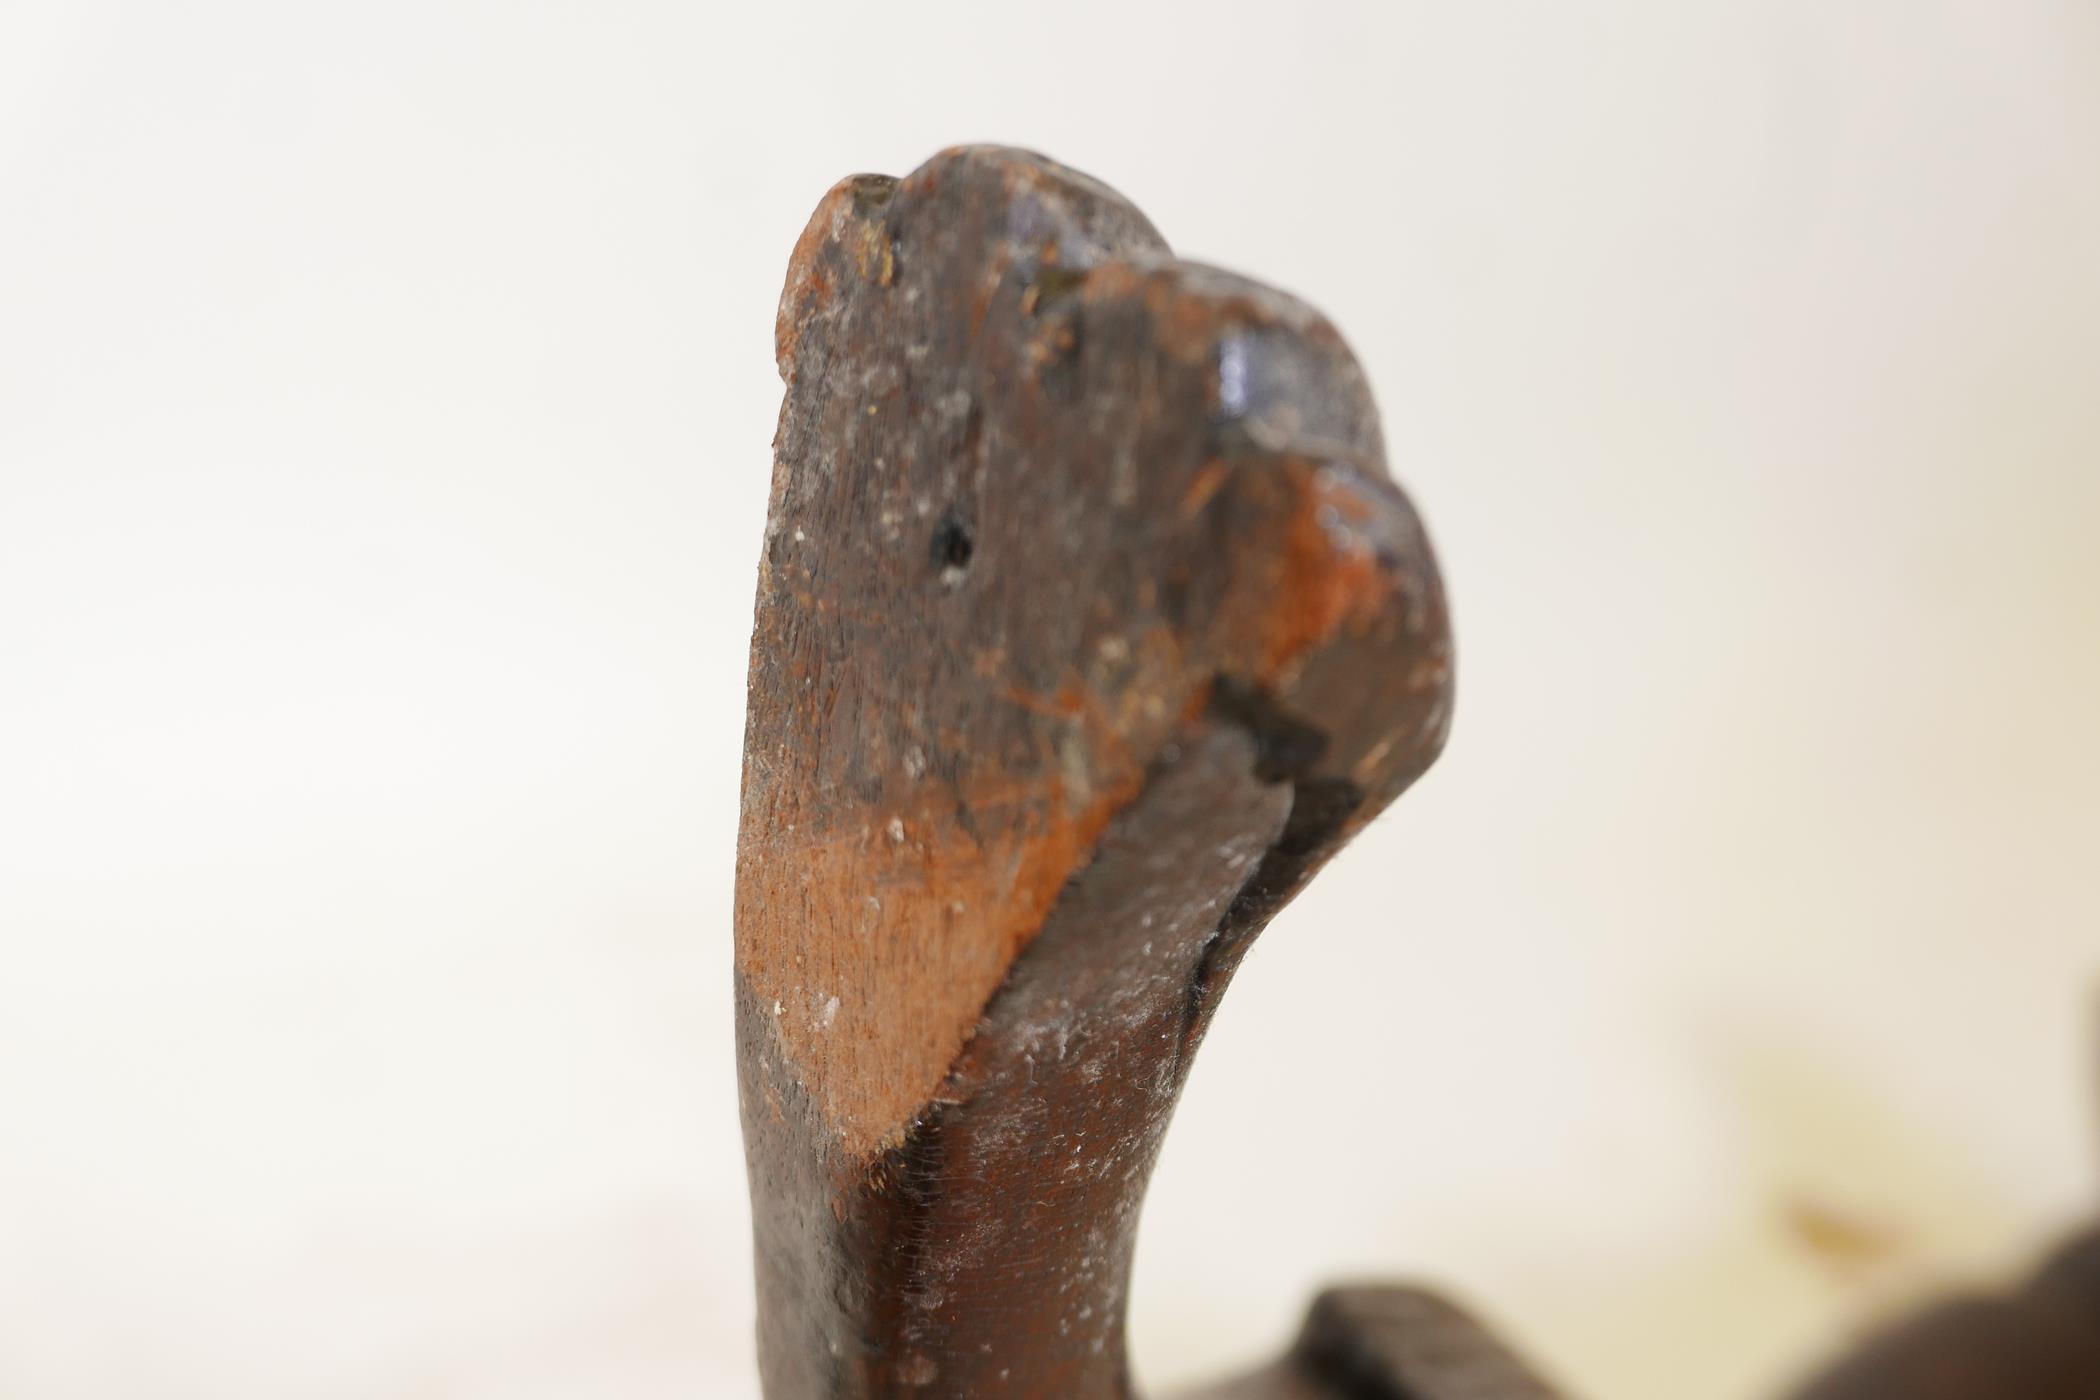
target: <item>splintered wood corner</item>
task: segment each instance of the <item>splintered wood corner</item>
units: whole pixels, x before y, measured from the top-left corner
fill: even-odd
[[[877,1395],[1127,1397],[1123,1332],[1134,1227],[1147,1178],[1192,1055],[1247,944],[1320,866],[1430,765],[1450,724],[1453,669],[1443,590],[1419,520],[1386,473],[1376,415],[1360,369],[1329,322],[1291,297],[1176,257],[1142,215],[1108,188],[1043,158],[1006,149],[944,151],[904,180],[856,176],[827,194],[795,248],[775,328],[782,406],[752,643],[736,911],[736,974],[743,1115],[754,1197],[763,1378],[773,1400]]]

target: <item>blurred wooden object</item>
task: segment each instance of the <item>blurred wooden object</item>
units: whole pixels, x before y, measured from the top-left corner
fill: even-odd
[[[2005,1296],[1957,1297],[1885,1329],[1796,1394],[1795,1400],[2100,1400],[2100,1231],[2073,1239],[2048,1262],[2025,1288]]]

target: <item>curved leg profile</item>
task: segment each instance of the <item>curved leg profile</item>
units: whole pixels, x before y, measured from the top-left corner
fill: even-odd
[[[1196,1046],[1247,944],[1324,861],[1427,768],[1451,713],[1451,656],[1441,584],[1416,516],[1385,473],[1375,413],[1355,361],[1327,321],[1283,294],[1176,258],[1137,210],[1088,178],[1027,153],[981,148],[947,151],[902,181],[861,176],[827,195],[795,250],[776,341],[785,387],[752,650],[736,918],[739,1057],[757,1236],[762,1372],[771,1398],[1025,1395],[1114,1400],[1131,1394],[1122,1336],[1134,1226],[1153,1160]],[[1341,1337],[1382,1335],[1378,1299],[1344,1294],[1313,1322],[1331,1372]]]

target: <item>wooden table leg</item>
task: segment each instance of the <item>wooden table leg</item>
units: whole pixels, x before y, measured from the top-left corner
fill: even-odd
[[[1021,1395],[1117,1400],[1131,1393],[1123,1336],[1134,1228],[1148,1175],[1191,1058],[1250,939],[1333,853],[1428,767],[1451,715],[1451,653],[1441,584],[1416,515],[1386,475],[1376,416],[1360,370],[1329,323],[1286,295],[1176,258],[1136,209],[1088,178],[1025,152],[978,147],[944,152],[906,179],[852,178],[825,197],[795,250],[777,324],[782,408],[751,658],[736,918],[739,1059],[757,1238],[762,1372],[770,1398]]]

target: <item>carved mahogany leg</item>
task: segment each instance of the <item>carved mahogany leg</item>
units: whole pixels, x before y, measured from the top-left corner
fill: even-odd
[[[1023,152],[979,147],[945,152],[902,181],[860,176],[826,196],[793,254],[776,333],[784,396],[754,625],[736,914],[739,1060],[756,1225],[762,1373],[769,1398],[1033,1396],[1120,1400],[1131,1393],[1123,1335],[1134,1229],[1147,1177],[1194,1051],[1247,944],[1323,862],[1430,765],[1450,720],[1451,655],[1441,583],[1415,514],[1386,475],[1375,413],[1358,367],[1328,322],[1283,294],[1176,258],[1135,208],[1087,177]],[[1367,1292],[1323,1302],[1292,1365],[1236,1394],[1355,1395],[1488,1396],[1484,1390],[1371,1389],[1350,1375],[1429,1373],[1399,1336],[1453,1325],[1413,1295]]]

